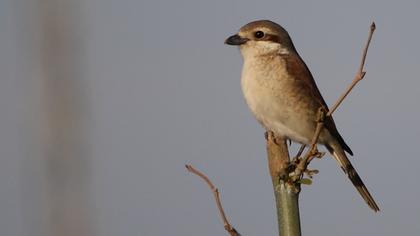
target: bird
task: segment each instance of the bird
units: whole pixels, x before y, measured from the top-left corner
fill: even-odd
[[[316,129],[319,109],[322,108],[328,111],[328,107],[320,92],[310,71],[298,53],[287,31],[280,25],[269,20],[257,20],[249,23],[240,28],[239,32],[227,38],[225,44],[239,47],[243,60],[241,79],[241,87],[246,103],[257,120],[266,130],[273,132],[275,136],[294,141],[305,145],[309,145]],[[331,116],[325,116],[324,125],[317,142],[325,147],[334,158],[370,208],[376,212],[380,210],[377,204],[348,158],[346,153],[353,155],[352,151],[339,133]]]

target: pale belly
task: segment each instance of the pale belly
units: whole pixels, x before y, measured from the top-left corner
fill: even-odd
[[[282,87],[282,84],[277,81],[261,80],[258,81],[251,73],[244,73],[241,80],[242,90],[246,101],[251,111],[259,122],[268,130],[274,132],[276,136],[284,137],[300,143],[309,144],[314,131],[313,127],[313,123],[309,122],[306,114],[295,107],[299,105],[294,103],[287,97],[287,88]]]

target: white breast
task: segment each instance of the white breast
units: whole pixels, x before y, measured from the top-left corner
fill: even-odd
[[[258,121],[268,130],[272,131],[278,136],[282,136],[301,143],[309,143],[309,140],[302,135],[299,131],[299,123],[292,110],[293,104],[288,104],[287,97],[282,92],[283,87],[282,81],[288,81],[287,72],[283,61],[279,60],[272,65],[259,61],[249,60],[245,60],[241,80],[242,90],[246,101],[250,109]]]

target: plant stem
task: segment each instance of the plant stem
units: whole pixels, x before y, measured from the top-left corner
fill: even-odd
[[[299,205],[298,201],[299,193],[295,191],[295,188],[283,181],[281,181],[277,184],[273,184],[275,194],[278,222],[279,231],[279,235],[284,236],[300,236],[301,234],[300,224],[299,209]]]
[[[298,199],[300,190],[300,184],[294,182],[289,180],[289,163],[290,163],[287,144],[285,139],[274,138],[273,134],[269,132],[267,135],[267,149],[269,168],[273,186],[276,202],[276,206],[278,219],[279,235],[284,236],[300,236],[301,234]]]

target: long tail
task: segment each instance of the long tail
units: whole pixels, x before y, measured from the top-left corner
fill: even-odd
[[[355,169],[341,147],[331,146],[327,145],[327,148],[337,161],[341,167],[353,184],[365,201],[369,206],[372,209],[376,212],[380,210],[378,206],[375,201],[371,195]]]

